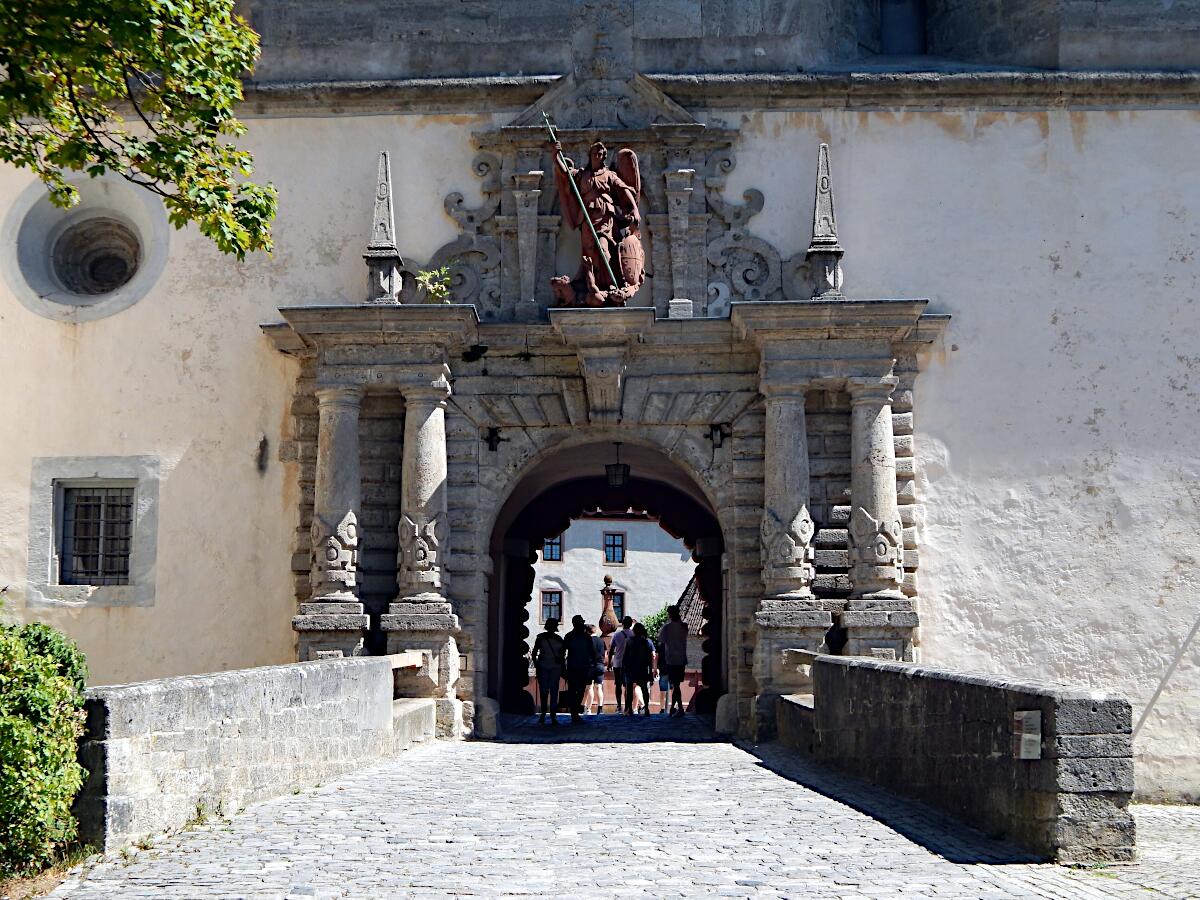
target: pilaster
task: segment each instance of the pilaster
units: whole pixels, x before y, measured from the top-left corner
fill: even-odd
[[[516,207],[518,255],[520,279],[520,295],[516,302],[517,319],[523,321],[535,321],[538,316],[538,306],[535,298],[537,278],[537,260],[539,237],[538,203],[542,192],[540,187],[543,176],[542,170],[531,170],[514,176],[513,195]]]
[[[688,297],[689,253],[689,211],[694,190],[693,185],[695,170],[687,168],[664,172],[667,200],[672,286],[672,302],[687,299],[694,300],[698,298]]]

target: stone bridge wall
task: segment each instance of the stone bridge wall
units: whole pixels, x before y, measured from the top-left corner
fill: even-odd
[[[1034,851],[1066,863],[1132,860],[1135,846],[1134,822],[1127,808],[1133,789],[1131,707],[1127,700],[1107,693],[1009,681],[1002,677],[966,674],[900,663],[788,651],[789,660],[811,668],[814,694],[780,698],[778,720],[781,740],[817,760],[940,807],[991,834],[1000,833]],[[1029,720],[1023,740],[1014,721],[1019,712],[1040,720],[1040,735]]]
[[[292,664],[91,689],[87,696],[87,727],[79,755],[89,774],[76,803],[81,839],[109,851],[141,836],[179,829],[200,812],[229,814],[251,802],[277,796],[295,788],[313,785],[392,754],[433,735],[435,714],[433,700],[393,699],[394,657],[367,657]]]

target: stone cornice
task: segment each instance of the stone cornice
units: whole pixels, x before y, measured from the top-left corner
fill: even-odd
[[[272,324],[260,326],[282,352],[297,352],[296,339],[306,348],[325,343],[361,342],[365,343],[438,345],[452,347],[472,344],[476,341],[479,321],[475,307],[470,305],[365,305],[310,305],[279,308],[286,325]]]
[[[980,70],[907,72],[850,71],[844,72],[715,74],[650,74],[646,79],[684,107],[692,109],[809,109],[1076,108],[1195,108],[1200,105],[1200,71],[1138,71],[1076,72]],[[369,114],[378,112],[428,114],[483,114],[525,110],[559,81],[559,75],[354,81],[247,83],[242,117]]]
[[[964,107],[1017,108],[1200,107],[1200,72],[1131,71],[1111,72],[995,71],[944,72],[862,72],[704,75],[651,75],[650,80],[675,100],[688,108],[771,108],[928,109]]]
[[[761,344],[774,340],[793,342],[799,340],[848,340],[903,341],[911,339],[929,301],[924,299],[898,300],[865,300],[746,302],[732,304],[730,321],[741,337]]]

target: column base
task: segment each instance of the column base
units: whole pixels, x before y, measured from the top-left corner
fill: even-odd
[[[332,602],[318,602],[301,603],[298,615],[293,618],[292,627],[298,634],[298,657],[300,661],[364,655],[364,637],[369,624],[369,616],[365,614],[361,603],[340,601]]]
[[[915,661],[914,634],[920,622],[911,599],[891,596],[889,592],[847,600],[845,609],[840,616],[841,625],[846,630],[846,643],[842,651],[844,655],[861,656],[910,662]]]
[[[459,677],[459,653],[454,635],[459,631],[458,617],[453,614],[451,604],[440,595],[433,594],[402,598],[391,603],[387,614],[381,616],[380,626],[387,636],[387,652],[391,654],[407,651],[425,651],[428,655],[427,663],[415,672],[399,671],[396,677],[397,696],[416,697],[432,697],[455,701],[455,686]],[[456,719],[461,725],[462,713],[459,706]]]
[[[826,635],[833,625],[833,611],[841,607],[841,601],[824,601],[816,599],[796,599],[786,597],[764,599],[756,615],[757,636],[753,664],[753,673],[757,687],[751,726],[753,739],[757,741],[769,740],[776,735],[776,710],[778,696],[812,692],[811,676],[801,673],[795,665],[788,665],[783,652],[792,648],[826,653]]]

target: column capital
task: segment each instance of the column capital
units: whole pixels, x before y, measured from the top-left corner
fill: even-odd
[[[851,377],[846,378],[846,390],[850,395],[852,405],[865,404],[885,404],[890,402],[892,393],[899,383],[899,378],[889,375],[881,377],[877,376]]]
[[[402,385],[400,390],[406,402],[412,404],[426,403],[436,405],[445,403],[452,393],[451,386],[445,373],[438,375],[433,381]]]
[[[806,380],[796,381],[771,380],[760,383],[760,393],[769,400],[782,400],[791,399],[803,401],[809,391],[815,389],[814,383]]]
[[[361,403],[364,391],[363,385],[325,385],[316,387],[314,392],[320,406],[330,406],[337,405],[358,407]]]

